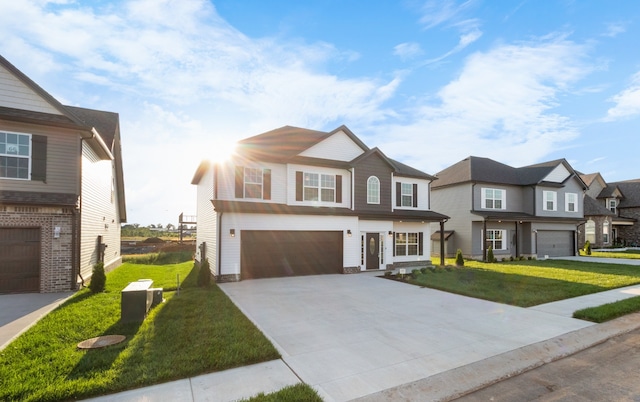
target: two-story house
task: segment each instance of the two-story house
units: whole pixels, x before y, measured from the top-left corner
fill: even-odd
[[[583,221],[583,194],[587,187],[565,159],[517,168],[486,158],[471,156],[434,175],[439,179],[432,184],[432,208],[452,217],[447,223],[448,232],[446,249],[450,257],[459,248],[465,257],[486,260],[487,249],[491,247],[496,258],[523,257],[534,256],[538,258],[575,255],[577,251],[577,228]],[[434,251],[438,250],[434,243]]]
[[[627,245],[636,246],[640,245],[640,227],[637,223],[640,218],[640,180],[633,180],[607,183],[599,172],[589,174],[581,174],[581,177],[589,187],[585,200],[585,217],[586,221],[584,230],[580,234],[579,241],[582,245],[587,239],[594,247],[610,247],[616,245]],[[587,204],[591,205],[591,208],[587,208]]]
[[[0,293],[29,292],[59,292],[77,289],[78,282],[91,278],[93,265],[98,261],[104,261],[107,271],[120,264],[120,225],[126,218],[120,136],[118,114],[63,105],[0,55]]]
[[[326,132],[286,126],[240,141],[231,159],[221,163],[201,162],[191,183],[197,185],[197,260],[209,259],[212,272],[218,281],[330,273],[349,273],[367,270],[382,270],[393,267],[430,264],[430,222],[443,222],[448,217],[430,210],[430,184],[434,177],[387,157],[377,148],[370,149],[345,126]]]

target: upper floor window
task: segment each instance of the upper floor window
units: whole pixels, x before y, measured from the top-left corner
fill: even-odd
[[[342,175],[338,175],[315,173],[296,171],[296,201],[313,201],[342,203]]]
[[[576,193],[567,193],[565,196],[565,208],[567,212],[577,212],[578,210],[577,201],[578,197]]]
[[[608,207],[611,212],[615,214],[617,214],[617,200],[615,199],[609,199],[608,202]]]
[[[269,169],[245,167],[241,166],[236,166],[235,181],[235,198],[241,198],[262,199],[267,200],[271,200],[271,170]]]
[[[31,154],[31,134],[24,134],[4,132],[0,132],[0,178],[7,178],[29,180],[29,173]]]
[[[406,207],[404,206],[409,207],[413,206],[413,188],[412,184],[408,183],[402,183],[401,190],[402,203],[401,206]]]
[[[263,173],[262,169],[244,167],[244,198],[255,198],[260,199],[262,198],[263,182]]]
[[[304,173],[304,192],[303,190],[304,197],[304,201],[310,201],[335,202],[335,176],[331,175],[314,173]]]
[[[483,188],[482,193],[482,207],[488,209],[506,209],[506,191],[501,189]]]
[[[380,204],[380,182],[378,178],[374,176],[370,176],[367,181],[367,204]]]
[[[548,211],[556,211],[557,209],[557,192],[553,191],[543,191],[543,210]]]

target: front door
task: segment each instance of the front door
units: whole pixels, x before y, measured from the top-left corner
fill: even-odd
[[[366,269],[376,269],[376,270],[380,268],[379,253],[379,248],[380,244],[379,239],[379,233],[366,233],[366,242],[365,246],[366,252]]]

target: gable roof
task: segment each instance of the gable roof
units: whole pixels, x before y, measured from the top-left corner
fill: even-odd
[[[632,180],[610,183],[611,186],[614,186],[619,189],[623,197],[620,201],[618,208],[631,208],[640,207],[640,179],[635,179],[637,180]]]
[[[382,151],[377,148],[370,149],[344,125],[341,126],[329,132],[308,129],[291,126],[285,126],[239,141],[236,148],[236,153],[241,157],[259,161],[329,166],[346,169],[353,167],[364,159],[374,154],[378,155],[393,169],[394,173],[400,176],[421,178],[435,181],[435,177],[412,167],[387,157]],[[328,138],[338,132],[343,132],[358,146],[363,150],[362,154],[348,162],[300,156],[302,152]]]
[[[441,187],[468,182],[481,182],[508,185],[517,185],[522,186],[539,184],[544,183],[545,178],[561,164],[572,174],[568,177],[576,177],[586,190],[587,186],[571,167],[566,160],[560,159],[517,168],[498,162],[489,158],[483,157],[469,156],[461,161],[443,170],[435,175],[438,180],[433,184],[433,188]]]
[[[126,222],[126,209],[119,127],[119,117],[116,113],[63,105],[51,95],[23,73],[0,54],[0,65],[49,104],[61,114],[56,114],[4,107],[0,107],[0,117],[9,120],[42,125],[72,128],[80,130],[82,137],[97,154],[100,158],[115,160],[116,182],[119,204],[120,219],[122,223]]]
[[[599,202],[590,196],[586,195],[584,198],[584,212],[583,214],[585,217],[590,216],[614,216],[616,215]]]

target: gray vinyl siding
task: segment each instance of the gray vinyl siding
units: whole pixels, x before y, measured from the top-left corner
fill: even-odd
[[[471,224],[473,220],[481,220],[478,216],[471,214],[472,204],[472,194],[473,188],[471,184],[466,183],[457,186],[445,187],[436,189],[432,189],[431,196],[432,210],[436,211],[450,217],[450,218],[445,224],[445,231],[455,231],[454,235],[449,238],[447,248],[449,253],[455,253],[457,249],[461,249],[466,255],[471,250],[472,242]],[[439,230],[439,226],[431,225],[435,230]]]
[[[208,258],[211,271],[217,273],[217,214],[214,210],[212,202],[214,187],[214,168],[210,167],[197,184],[197,198],[196,203],[197,225],[197,244],[196,259],[201,262],[204,258]],[[206,256],[201,255],[200,245],[206,242]]]
[[[355,167],[354,171],[355,211],[378,212],[388,212],[392,210],[392,175],[390,167],[376,155],[367,158]],[[380,182],[380,204],[367,204],[367,182],[370,176],[376,176]]]
[[[60,112],[44,100],[41,96],[37,94],[31,89],[24,84],[13,75],[3,68],[0,68],[0,106],[19,109],[54,114],[61,114]]]
[[[536,216],[553,217],[582,218],[584,211],[583,204],[583,189],[582,187],[576,178],[571,178],[562,188],[538,186],[536,188]],[[544,191],[555,191],[557,194],[557,211],[549,211],[543,210],[544,199],[543,194]],[[577,212],[567,212],[565,209],[565,201],[567,192],[577,194]]]
[[[121,262],[120,247],[120,218],[118,213],[117,192],[112,186],[112,182],[115,172],[112,160],[101,160],[88,145],[84,142],[82,161],[82,193],[80,205],[81,223],[80,256],[80,272],[85,279],[91,275],[93,266],[98,260],[97,241],[99,236],[103,236],[103,242],[107,245],[104,261],[106,268],[117,266]]]
[[[523,188],[518,186],[512,186],[495,184],[475,183],[473,194],[474,204],[474,210],[481,211],[491,211],[491,209],[485,209],[482,203],[482,190],[486,188],[505,190],[505,203],[506,209],[496,210],[502,212],[525,212],[523,209]]]
[[[79,134],[73,131],[55,128],[44,128],[39,126],[0,121],[0,130],[46,136],[47,140],[46,182],[29,180],[22,180],[0,179],[0,185],[3,190],[60,193],[79,194],[78,174],[79,170],[80,138]]]

